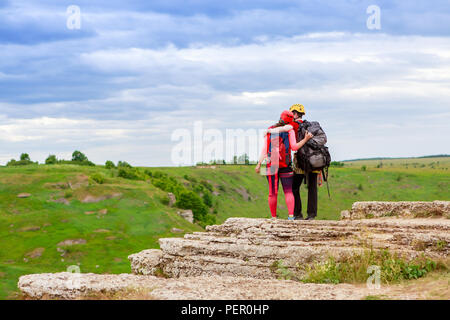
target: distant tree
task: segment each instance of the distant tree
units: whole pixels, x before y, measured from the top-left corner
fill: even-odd
[[[239,157],[237,161],[237,163],[242,164],[248,165],[249,163],[249,158],[247,154],[246,153],[240,156]]]
[[[89,161],[88,160],[88,158],[84,154],[79,151],[74,151],[72,155],[72,161],[77,162]]]
[[[49,155],[45,161],[45,164],[51,165],[53,164],[57,164],[57,159],[55,155]]]
[[[26,153],[22,153],[20,157],[20,160],[23,161],[31,161],[30,156]]]
[[[233,158],[233,164],[237,164],[238,162],[238,157],[235,155]]]
[[[106,169],[111,169],[115,168],[115,164],[111,161],[107,160],[109,161],[106,161],[105,166]]]
[[[117,167],[128,168],[132,168],[132,166],[128,163],[125,161],[119,161]]]

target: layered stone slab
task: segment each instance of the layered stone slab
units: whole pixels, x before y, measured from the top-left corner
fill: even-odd
[[[409,218],[424,217],[441,217],[450,218],[450,201],[435,201],[431,202],[419,201],[383,202],[378,201],[370,201],[366,202],[356,202],[352,205],[352,209],[349,211],[345,211],[341,212],[341,219],[362,219],[367,218],[392,216]]]
[[[216,275],[252,277],[262,279],[276,278],[278,274],[274,271],[278,262],[291,272],[299,272],[304,265],[326,260],[330,256],[340,261],[356,253],[360,253],[371,248],[375,250],[389,249],[390,253],[397,253],[407,259],[412,259],[422,254],[437,259],[447,257],[450,249],[450,219],[398,219],[394,218],[334,221],[295,221],[241,218],[230,218],[222,225],[208,226],[206,232],[197,232],[185,235],[184,238],[163,238],[159,240],[161,250],[146,251],[130,256],[133,274],[152,274],[157,270],[171,277],[202,276],[212,276]]]
[[[111,275],[63,273],[32,274],[20,277],[18,286],[25,297],[31,299],[121,299],[182,300],[186,299],[195,300],[247,300],[251,299],[260,300],[331,300],[335,299],[342,300],[360,300],[371,294],[382,294],[386,290],[370,290],[365,286],[357,286],[346,284],[333,285],[325,284],[306,284],[288,280],[264,280],[240,277],[198,277],[171,279],[167,279],[150,276],[143,276],[127,274]]]

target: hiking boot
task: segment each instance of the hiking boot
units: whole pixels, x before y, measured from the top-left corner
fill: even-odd
[[[309,216],[304,220],[315,220],[315,216]]]
[[[294,221],[295,220],[294,216],[288,216],[288,220],[290,221]]]
[[[271,220],[277,220],[279,218],[275,217],[271,217]]]
[[[304,220],[303,216],[296,216],[295,215],[294,220]]]

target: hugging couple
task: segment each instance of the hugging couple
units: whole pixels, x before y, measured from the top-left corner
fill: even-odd
[[[300,194],[300,187],[303,181],[307,181],[308,191],[307,220],[313,220],[317,215],[317,178],[319,171],[308,172],[307,174],[299,167],[297,157],[297,152],[314,136],[302,127],[303,122],[302,118],[305,114],[304,106],[300,104],[295,104],[291,106],[289,111],[283,111],[278,122],[267,130],[263,149],[257,165],[255,169],[256,173],[261,173],[261,164],[265,159],[267,165],[263,173],[267,178],[269,186],[269,195],[268,200],[272,218],[277,219],[277,202],[279,179],[282,185],[289,214],[288,220],[303,220],[301,199]],[[295,152],[293,160],[291,154],[293,150]]]

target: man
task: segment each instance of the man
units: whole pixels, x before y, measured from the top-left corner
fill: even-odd
[[[307,180],[308,193],[307,214],[306,220],[314,220],[317,215],[318,194],[317,189],[317,176],[320,171],[315,171],[309,172],[305,177],[305,172],[299,168],[297,161],[297,151],[294,155],[294,176],[292,189],[295,199],[294,220],[303,220],[302,209],[302,205],[300,193],[300,188],[303,181]],[[301,126],[303,122],[302,118],[305,114],[304,106],[300,104],[295,104],[291,106],[290,110],[294,115],[294,119],[297,123],[299,127],[297,130],[297,141],[302,140],[302,133]]]

